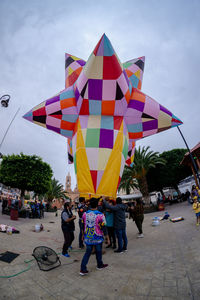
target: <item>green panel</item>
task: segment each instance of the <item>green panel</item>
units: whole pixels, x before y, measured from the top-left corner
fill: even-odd
[[[124,147],[123,148],[123,152],[122,150],[125,160],[126,160],[128,152],[128,143],[127,138],[125,138]]]
[[[100,130],[100,129],[97,128],[93,129],[89,128],[91,129],[87,129],[86,138],[86,140],[85,145],[87,149],[87,147],[91,147],[98,148],[99,146]]]

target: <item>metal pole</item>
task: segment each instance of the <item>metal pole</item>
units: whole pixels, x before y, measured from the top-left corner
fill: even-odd
[[[197,169],[196,162],[194,160],[193,155],[192,155],[188,145],[178,125],[177,128],[179,132],[180,133],[183,140],[186,146],[190,156],[192,163],[193,166],[196,173],[196,175],[200,186],[200,180],[198,172],[198,167]]]
[[[0,144],[0,150],[1,148],[1,147],[9,130],[13,122],[19,111],[21,107],[19,107],[11,121],[4,135]]]

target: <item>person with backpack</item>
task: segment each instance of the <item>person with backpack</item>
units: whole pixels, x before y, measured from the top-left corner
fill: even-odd
[[[70,255],[68,253],[68,248],[72,246],[71,245],[74,239],[74,234],[75,226],[74,221],[76,218],[75,214],[74,216],[71,209],[71,207],[72,207],[70,202],[66,202],[64,205],[64,208],[61,214],[61,227],[63,232],[64,238],[64,242],[62,251],[62,255],[66,257],[70,257]]]

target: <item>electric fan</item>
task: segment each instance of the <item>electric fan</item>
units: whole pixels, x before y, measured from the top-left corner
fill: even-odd
[[[33,257],[35,258],[40,269],[40,270],[47,271],[51,270],[61,265],[60,259],[59,258],[55,251],[45,246],[38,246],[40,247],[36,247],[33,251]]]

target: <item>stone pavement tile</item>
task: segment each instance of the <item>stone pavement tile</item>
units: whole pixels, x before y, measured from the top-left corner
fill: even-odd
[[[192,289],[194,298],[196,299],[200,299],[200,284],[192,284]]]
[[[159,296],[165,297],[163,296],[168,297],[176,297],[177,295],[177,288],[175,287],[168,287],[154,288],[152,287],[150,292],[150,296],[154,296],[159,297],[157,296],[161,297]]]
[[[84,299],[88,296],[89,292],[85,290],[84,289],[79,287],[80,288],[76,288],[73,286],[68,286],[67,288],[62,290],[57,291],[52,295],[57,299],[65,299],[67,300],[71,298],[73,300],[77,299],[80,300]],[[90,289],[90,287],[87,288]]]
[[[156,297],[150,296],[146,299],[149,300],[162,300],[164,298],[162,297]]]
[[[177,285],[177,284],[176,280],[165,280],[164,282],[164,286],[167,287],[176,287]]]
[[[14,291],[12,287],[11,286],[9,287],[7,286],[6,288],[4,285],[3,289],[0,285],[0,298],[1,300],[6,299],[4,300],[10,299],[8,300],[12,299],[10,300],[14,299]]]
[[[136,295],[147,296],[148,296],[149,293],[151,288],[151,280],[142,280],[144,281],[139,281],[138,286],[137,284]]]
[[[153,277],[151,284],[152,287],[162,287],[163,285],[163,281],[164,283],[163,279],[160,279],[156,277]]]

